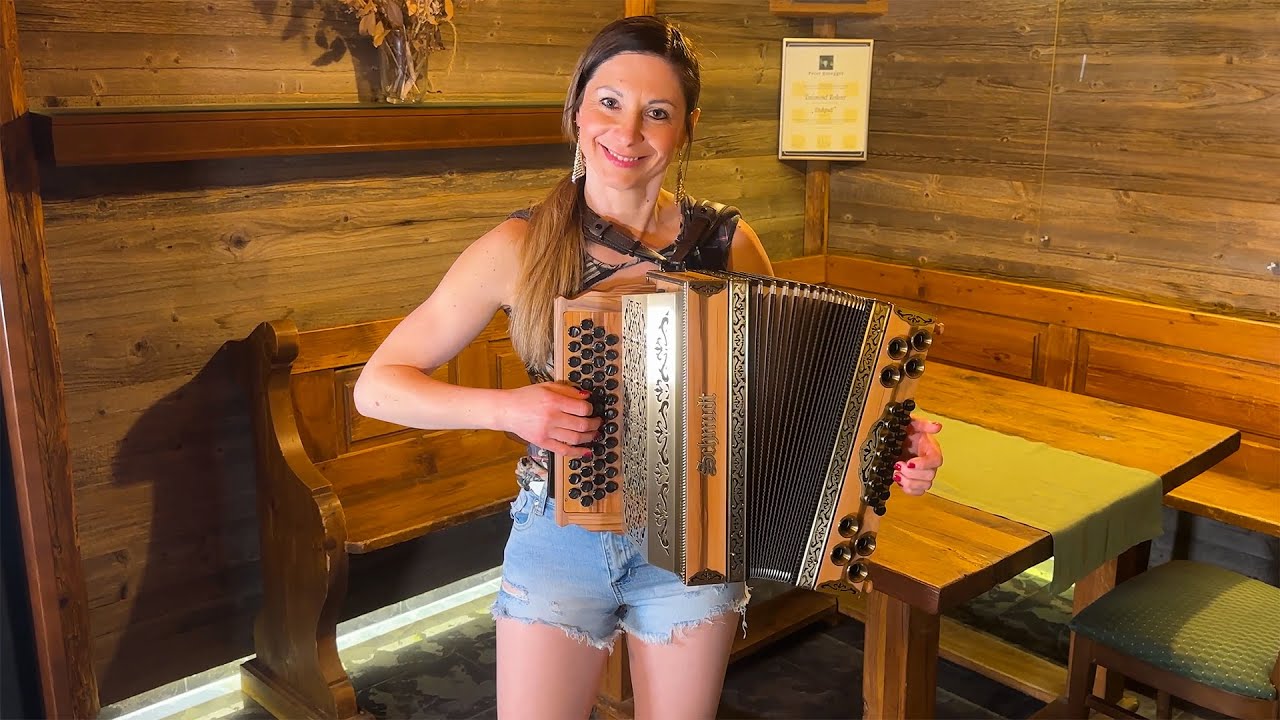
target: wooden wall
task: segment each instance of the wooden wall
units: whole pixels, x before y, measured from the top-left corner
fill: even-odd
[[[1111,2],[1103,0],[996,0],[978,5],[962,0],[893,3],[886,17],[839,24],[839,36],[875,38],[869,159],[864,165],[846,164],[832,174],[830,252],[1066,289],[1082,290],[1267,321],[1280,321],[1280,157],[1280,37],[1276,5],[1252,0]]]
[[[81,548],[90,596],[95,663],[104,704],[251,653],[251,625],[259,591],[250,437],[245,402],[224,342],[244,337],[261,320],[292,316],[303,329],[402,315],[427,295],[458,251],[510,211],[536,200],[569,165],[568,147],[537,149],[399,153],[164,164],[153,166],[43,171],[49,266],[66,383]],[[369,52],[336,15],[333,3],[316,0],[229,0],[220,2],[17,0],[25,86],[33,106],[352,101],[368,97]],[[798,29],[769,15],[764,1],[746,8],[729,0],[664,0],[659,10],[680,22],[704,50],[704,112],[689,180],[690,193],[740,205],[776,260],[798,255],[802,236],[803,172],[774,158],[778,40]],[[531,99],[558,102],[580,50],[599,27],[623,13],[623,0],[456,0],[461,45],[452,74],[444,74],[444,55],[433,56],[433,78],[444,99]],[[379,570],[388,597],[364,597],[351,611],[369,609],[414,585],[403,574]]]

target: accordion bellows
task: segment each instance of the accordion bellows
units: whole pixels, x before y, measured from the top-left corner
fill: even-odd
[[[649,273],[646,283],[556,300],[555,376],[591,392],[594,409],[604,420],[599,437],[579,457],[557,456],[554,465],[557,522],[627,534],[651,564],[670,570],[690,585],[764,579],[807,588],[841,591],[865,590],[879,517],[886,512],[895,460],[901,455],[913,404],[910,397],[937,327],[931,318],[897,309],[894,304],[816,285],[742,274],[699,271]]]

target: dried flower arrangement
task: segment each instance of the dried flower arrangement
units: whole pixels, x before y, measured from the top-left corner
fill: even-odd
[[[457,49],[457,30],[453,22],[454,0],[338,0],[359,19],[359,32],[371,38],[374,46],[380,49],[380,70],[387,103],[411,102],[434,90],[427,75],[427,59],[432,52],[445,49],[441,28],[447,24],[453,33],[453,47],[447,72],[451,69]]]

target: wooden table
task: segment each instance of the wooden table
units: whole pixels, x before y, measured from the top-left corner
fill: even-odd
[[[874,588],[867,596],[863,689],[865,718],[925,718],[934,716],[940,613],[973,598],[1052,556],[1052,540],[1046,532],[934,496],[912,497],[896,492],[881,523],[871,575]],[[1216,464],[1239,448],[1240,436],[1236,430],[935,363],[921,380],[917,401],[923,410],[1104,460],[1151,471],[1162,478],[1166,493]],[[1105,564],[1075,585],[1075,607],[1082,609],[1143,562],[1142,557],[1120,557]],[[1031,469],[1010,467],[1009,478],[1012,483]],[[1115,682],[1099,677],[1107,695],[1116,695]],[[941,437],[946,452],[945,422]]]

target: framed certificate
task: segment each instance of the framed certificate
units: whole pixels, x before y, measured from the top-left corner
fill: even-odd
[[[779,142],[779,159],[862,160],[867,159],[868,121],[873,41],[867,39],[784,38],[781,71]]]

